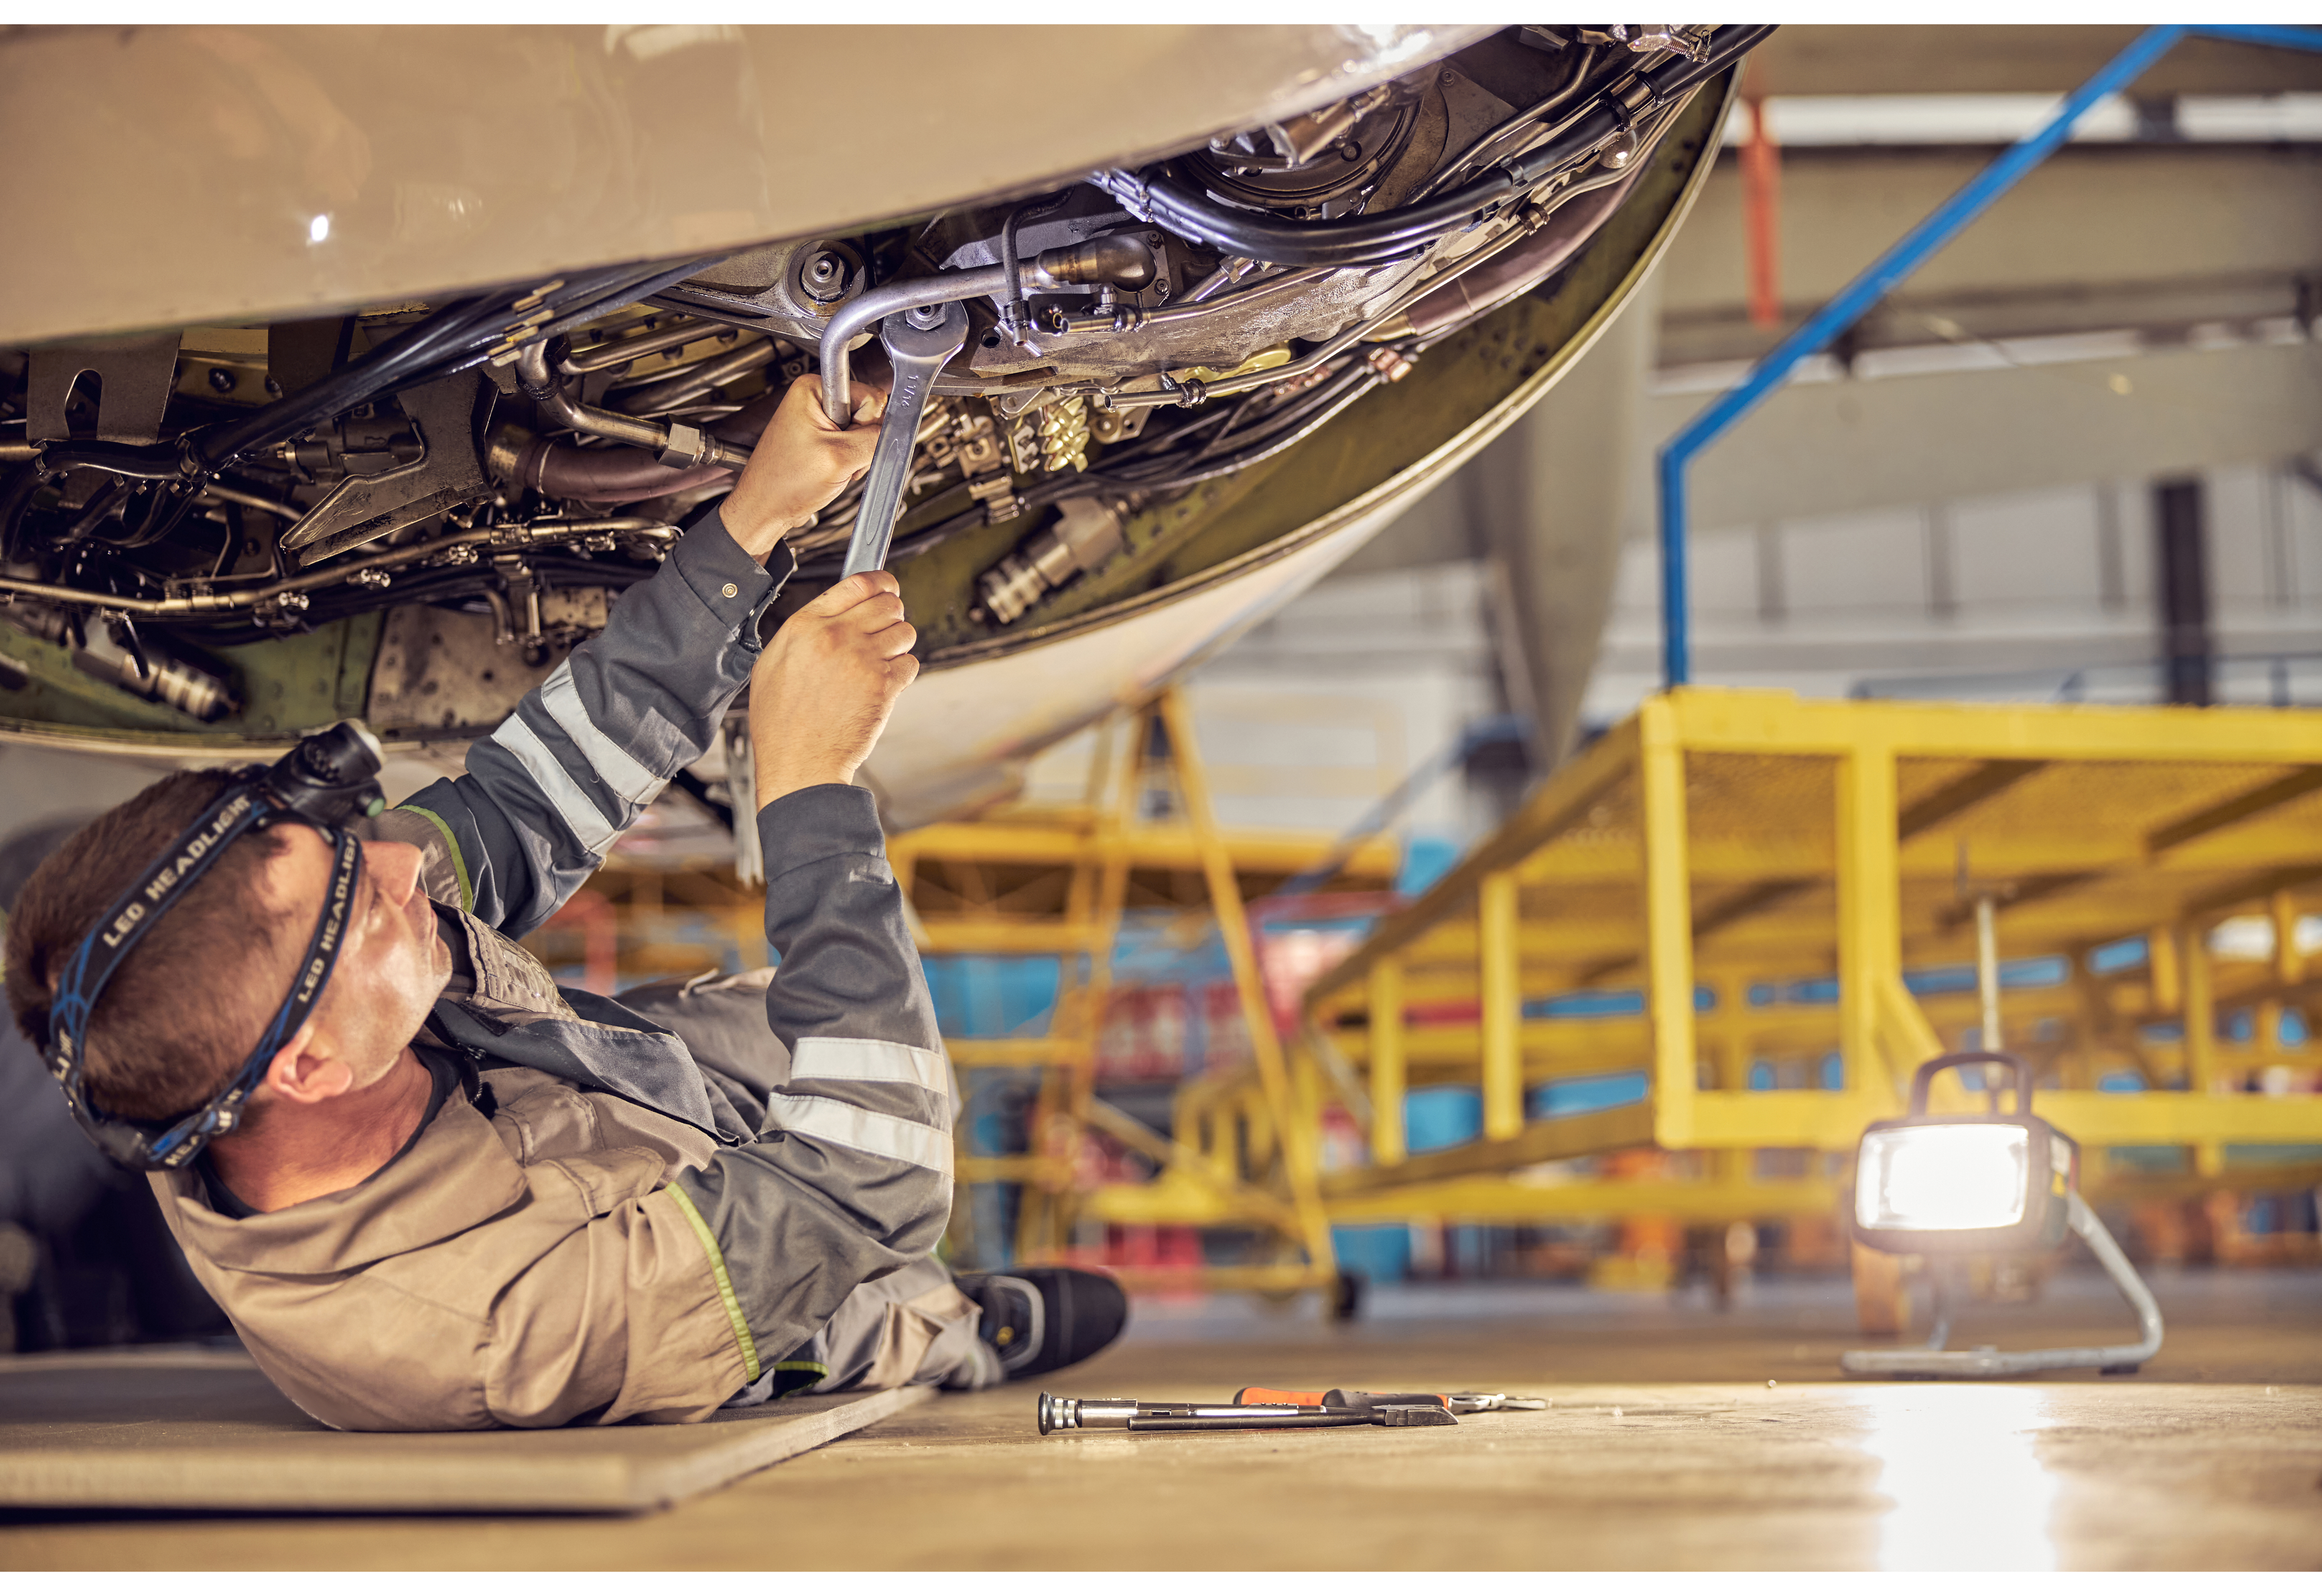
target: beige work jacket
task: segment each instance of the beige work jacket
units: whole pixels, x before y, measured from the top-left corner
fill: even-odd
[[[707,1416],[745,1382],[745,1362],[699,1223],[666,1187],[678,1172],[707,1164],[718,1144],[693,1126],[613,1096],[583,1091],[534,1069],[485,1070],[495,1108],[489,1117],[454,1091],[404,1154],[358,1187],[270,1214],[232,1219],[213,1209],[199,1175],[187,1170],[151,1176],[162,1212],[199,1279],[225,1309],[260,1366],[305,1410],[327,1425],[352,1429],[467,1428],[644,1419],[684,1422]],[[615,1391],[592,1411],[568,1407],[572,1391]]]

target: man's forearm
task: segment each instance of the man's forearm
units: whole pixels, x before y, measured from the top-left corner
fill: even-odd
[[[786,550],[774,552],[771,574],[734,542],[714,510],[679,540],[663,570],[620,597],[604,633],[580,646],[492,734],[470,748],[467,777],[429,788],[406,806],[430,816],[451,847],[473,913],[516,935],[543,922],[588,875],[675,773],[702,757],[757,657],[759,618],[795,564]],[[428,821],[408,839],[427,845]]]
[[[761,1141],[720,1152],[708,1166],[676,1182],[716,1241],[740,1311],[754,1335],[778,1352],[806,1339],[855,1285],[925,1256],[940,1236],[952,1200],[951,1084],[930,999],[867,791],[824,785],[794,793],[761,811],[761,834],[769,871],[767,934],[782,960],[767,993],[768,1022],[791,1055],[790,1081],[772,1097]]]

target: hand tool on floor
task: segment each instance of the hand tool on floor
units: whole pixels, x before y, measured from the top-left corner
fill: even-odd
[[[1366,1407],[1435,1404],[1454,1414],[1495,1410],[1543,1410],[1550,1405],[1547,1398],[1512,1396],[1503,1392],[1380,1393],[1337,1389],[1325,1392],[1276,1391],[1266,1388],[1244,1387],[1232,1399],[1239,1403],[1314,1406],[1330,1409],[1348,1409]]]
[[[964,344],[969,322],[964,307],[956,302],[910,308],[889,315],[881,323],[880,339],[893,368],[893,378],[872,462],[868,469],[843,570],[845,576],[883,567],[906,487],[920,422],[937,372]]]
[[[1145,1402],[1131,1399],[1077,1399],[1056,1397],[1044,1391],[1039,1394],[1038,1413],[1040,1434],[1065,1429],[1116,1429],[1139,1432],[1350,1427],[1367,1425],[1410,1428],[1458,1424],[1457,1418],[1431,1397],[1411,1403],[1330,1408],[1319,1404]]]

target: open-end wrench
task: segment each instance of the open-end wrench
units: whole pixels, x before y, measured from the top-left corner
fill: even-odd
[[[887,316],[881,324],[880,339],[893,368],[893,380],[845,561],[844,575],[883,568],[907,481],[920,421],[936,377],[946,361],[964,345],[968,324],[967,312],[960,303],[910,308]]]

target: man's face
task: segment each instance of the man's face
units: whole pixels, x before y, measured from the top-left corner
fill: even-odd
[[[366,842],[344,945],[314,1018],[356,1075],[356,1085],[367,1085],[384,1074],[420,1027],[452,973],[451,953],[440,937],[431,902],[418,886],[423,854],[416,846],[395,842]],[[289,942],[302,950],[320,914],[335,853],[320,834],[303,825],[283,827],[289,844],[268,866],[267,893],[290,929]]]

